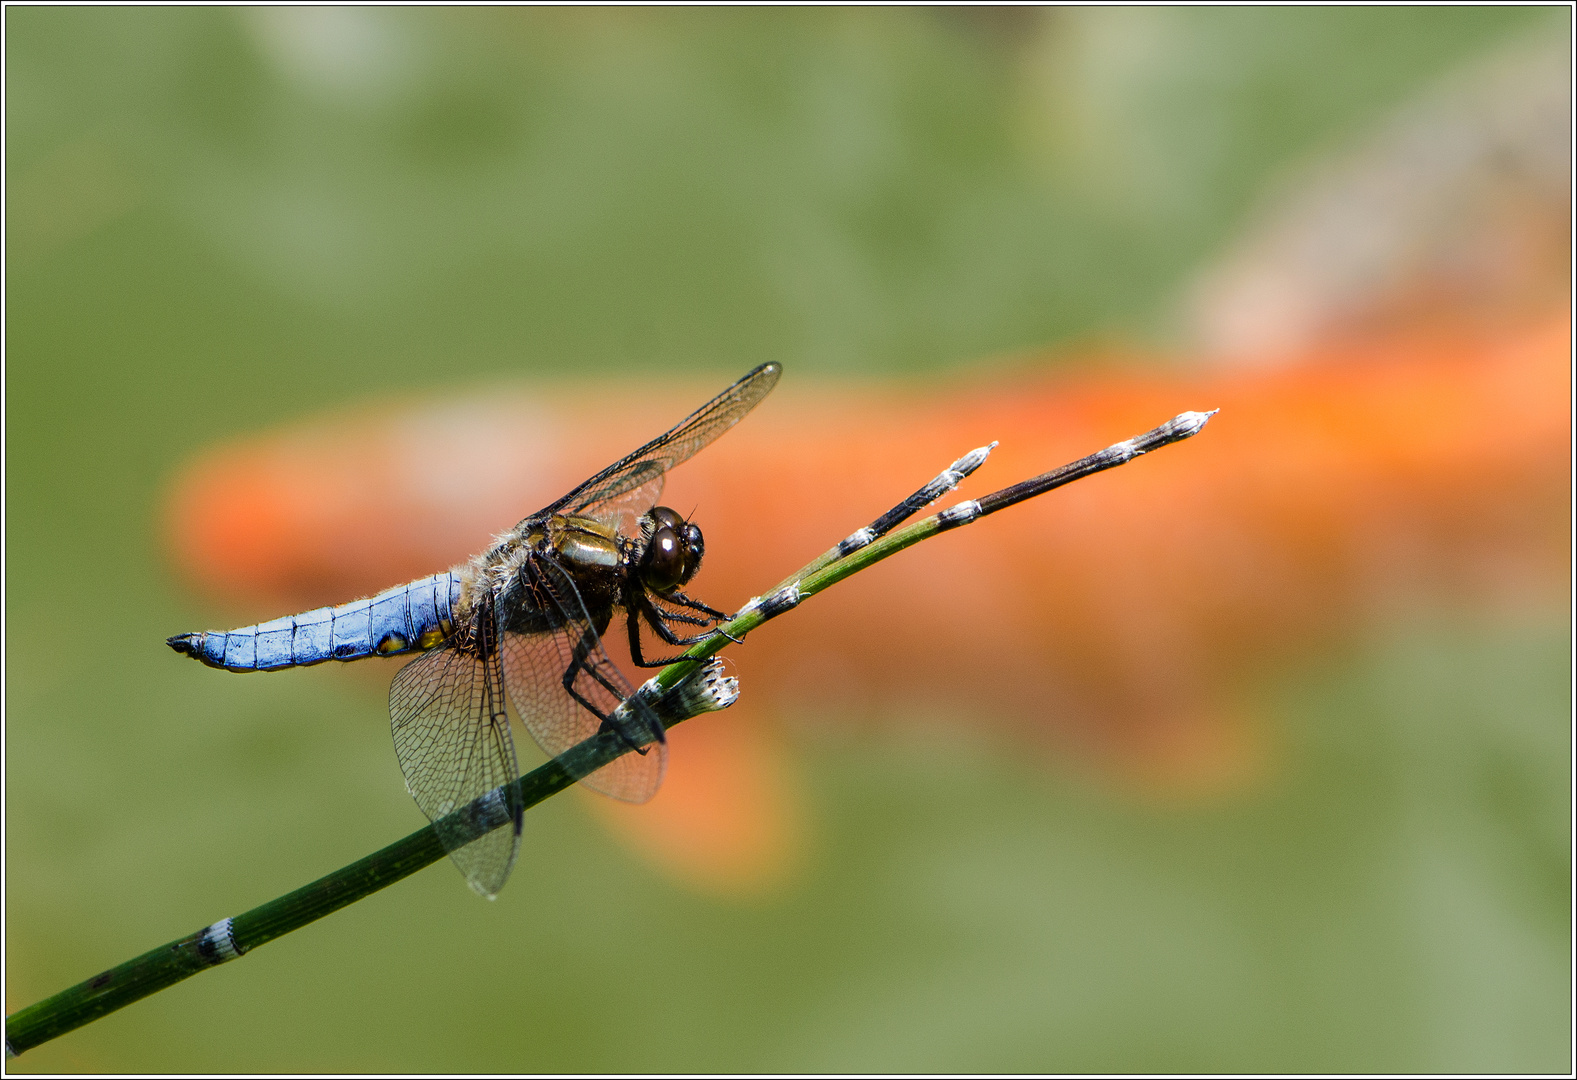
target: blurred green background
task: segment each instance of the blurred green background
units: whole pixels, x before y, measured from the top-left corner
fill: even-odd
[[[376,395],[539,373],[707,371],[722,380],[770,358],[802,371],[930,371],[995,353],[1096,335],[1158,333],[1188,276],[1230,239],[1268,183],[1355,134],[1436,79],[1518,35],[1569,33],[1564,9],[534,11],[8,9],[6,19],[6,1011],[343,865],[423,824],[398,779],[381,696],[342,669],[258,681],[208,677],[167,654],[165,635],[211,622],[211,608],[176,582],[156,539],[162,486],[181,461],[212,441]],[[963,733],[806,744],[814,849],[789,889],[748,903],[695,896],[626,854],[568,798],[532,811],[523,863],[497,904],[476,900],[447,864],[11,1062],[14,1071],[491,1070],[1194,1070],[1567,1071],[1570,1067],[1570,623],[1499,621],[1470,612],[1406,621],[1263,691],[1291,762],[1270,788],[1214,805],[1154,806]]]

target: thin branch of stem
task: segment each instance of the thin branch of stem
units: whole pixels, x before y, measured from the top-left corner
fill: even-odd
[[[397,882],[446,856],[439,832],[453,837],[457,828],[469,828],[478,836],[510,817],[488,813],[504,794],[528,809],[631,750],[629,743],[611,729],[587,740],[512,782],[512,792],[494,791],[445,818],[304,887],[150,951],[13,1014],[6,1018],[6,1056],[14,1056],[206,969],[228,961]],[[890,529],[949,491],[983,462],[995,443],[965,455],[932,481],[744,609],[636,691],[654,702],[670,703],[705,671],[705,662],[725,646],[849,576],[938,533],[964,526],[996,511],[1198,433],[1213,413],[1185,413],[1145,434],[976,500],[968,500],[894,532]],[[669,707],[668,727],[687,718]]]

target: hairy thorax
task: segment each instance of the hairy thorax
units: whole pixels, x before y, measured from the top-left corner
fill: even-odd
[[[485,551],[455,569],[462,585],[455,608],[456,624],[475,633],[475,621],[487,611],[500,607],[506,628],[523,632],[541,631],[561,622],[548,598],[532,585],[533,577],[527,566],[533,560],[547,556],[571,578],[593,624],[601,633],[620,604],[624,576],[636,555],[634,542],[620,536],[615,523],[598,518],[554,514],[545,520],[529,520],[500,537]]]

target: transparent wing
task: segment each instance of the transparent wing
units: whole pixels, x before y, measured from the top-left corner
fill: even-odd
[[[622,703],[631,701],[619,724],[627,740],[638,747],[579,781],[591,789],[625,802],[642,803],[656,795],[666,769],[667,747],[661,722],[639,697],[633,699],[629,683],[603,649],[599,637],[569,576],[548,558],[537,556],[528,562],[525,570],[535,603],[561,625],[541,633],[502,633],[500,638],[503,678],[511,702],[526,729],[545,752],[554,757],[600,732]]]
[[[659,471],[650,479],[596,505],[595,510],[586,512],[591,516],[607,521],[616,526],[620,533],[628,536],[638,534],[638,519],[655,505],[664,485],[664,474]]]
[[[772,390],[781,374],[781,366],[775,363],[760,365],[663,435],[646,444],[587,481],[532,517],[561,512],[599,516],[609,512],[639,516],[654,504],[665,472],[694,455],[741,419]]]
[[[447,643],[419,657],[396,673],[389,692],[394,745],[409,790],[421,810],[435,823],[441,842],[474,891],[491,899],[508,878],[518,853],[523,812],[512,796],[486,798],[496,789],[513,781],[518,776],[496,652],[486,660]],[[464,808],[471,812],[451,818],[453,812]]]

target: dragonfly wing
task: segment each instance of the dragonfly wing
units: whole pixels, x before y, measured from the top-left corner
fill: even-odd
[[[582,484],[534,517],[551,513],[599,515],[616,506],[615,512],[629,511],[638,516],[651,507],[660,491],[663,473],[697,453],[740,420],[772,390],[781,374],[781,366],[775,363],[760,365],[663,435],[646,444]],[[636,509],[624,496],[638,491],[645,504]]]
[[[503,676],[510,700],[525,727],[545,752],[554,757],[604,730],[604,718],[629,701],[620,725],[627,739],[642,749],[630,751],[578,781],[589,788],[622,801],[644,803],[656,794],[666,769],[667,750],[662,723],[640,697],[632,697],[631,685],[602,648],[600,637],[570,577],[549,558],[538,556],[527,565],[535,602],[561,624],[554,629],[535,633],[501,633],[500,640]]]
[[[509,875],[519,850],[523,813],[512,790],[495,791],[518,777],[497,653],[486,659],[446,644],[419,657],[396,673],[390,688],[390,709],[395,747],[408,789],[422,811],[435,823],[440,841],[475,892],[490,898],[496,895]]]
[[[654,470],[654,475],[649,479],[613,497],[599,503],[590,515],[614,524],[621,534],[628,536],[638,534],[638,519],[654,506],[663,488],[665,476],[661,470]]]

